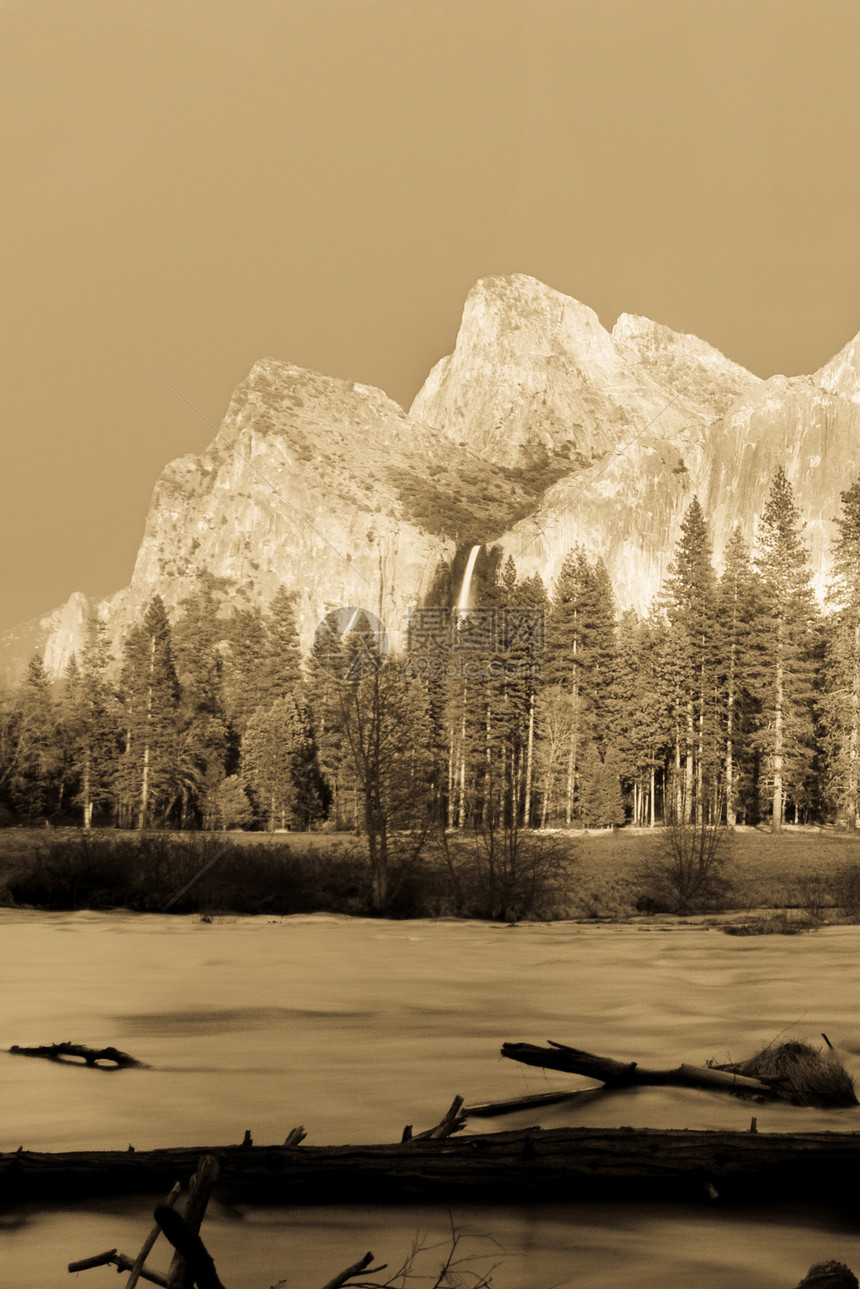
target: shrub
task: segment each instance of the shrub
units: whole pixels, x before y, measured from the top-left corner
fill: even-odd
[[[694,912],[701,907],[713,907],[725,895],[726,884],[722,869],[731,854],[731,832],[722,823],[703,820],[689,823],[670,820],[664,827],[657,865],[663,881],[655,874],[642,902],[650,899],[656,904],[665,906],[659,911]]]

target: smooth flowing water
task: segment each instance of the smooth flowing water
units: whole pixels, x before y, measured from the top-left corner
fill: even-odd
[[[599,1053],[660,1065],[744,1057],[780,1033],[813,1040],[826,1031],[853,1075],[860,1077],[860,927],[833,928],[799,938],[732,939],[715,930],[668,925],[586,926],[568,923],[509,927],[448,921],[396,923],[328,917],[220,919],[211,924],[179,917],[81,913],[58,915],[0,912],[3,1000],[0,1048],[65,1040],[118,1046],[150,1065],[151,1069],[101,1073],[0,1053],[3,1070],[2,1150],[148,1147],[237,1143],[248,1128],[257,1143],[277,1143],[300,1122],[312,1144],[397,1140],[405,1122],[419,1130],[438,1121],[456,1092],[473,1103],[566,1086],[565,1078],[500,1059],[502,1041],[558,1039]],[[836,1257],[860,1270],[860,1232],[827,1212],[566,1204],[554,1206],[456,1206],[452,1215],[468,1253],[486,1254],[497,1289],[626,1286],[791,1289],[813,1261]],[[421,1231],[430,1243],[444,1241],[450,1214],[438,1208],[227,1209],[214,1205],[204,1231],[227,1289],[266,1289],[283,1279],[298,1289],[314,1289],[371,1247],[381,1260],[396,1266]],[[0,1282],[24,1289],[57,1289],[68,1282],[66,1263],[113,1246],[134,1255],[151,1223],[152,1201],[140,1198],[0,1212]],[[746,1128],[751,1106],[716,1093],[654,1088],[638,1090],[581,1108],[555,1107],[539,1115],[545,1128],[570,1122],[645,1127]],[[857,1129],[860,1110],[832,1112],[756,1105],[759,1130]],[[483,1130],[535,1123],[535,1111],[474,1125]],[[115,1273],[100,1268],[83,1274],[96,1289]]]

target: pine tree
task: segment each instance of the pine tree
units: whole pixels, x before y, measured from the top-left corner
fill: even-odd
[[[764,758],[767,784],[770,788],[773,832],[781,831],[787,797],[793,793],[796,799],[806,780],[814,753],[813,704],[813,681],[818,635],[818,612],[813,593],[807,552],[802,539],[803,526],[784,470],[780,467],[774,478],[760,528],[755,559],[762,585],[762,610],[755,642],[757,655],[753,683],[754,693],[761,707],[761,725],[755,740]]]
[[[224,830],[232,828],[245,828],[253,820],[253,812],[242,779],[237,774],[223,778],[215,793],[215,819],[218,827]]]
[[[254,710],[268,704],[272,696],[269,669],[270,643],[265,619],[262,610],[257,606],[237,612],[228,622],[226,634],[228,645],[223,661],[223,701],[226,716],[238,742]]]
[[[125,816],[129,821],[136,819],[137,827],[143,829],[170,804],[173,793],[179,710],[179,687],[173,660],[171,630],[161,597],[154,596],[140,623],[133,627],[125,642],[120,687],[125,733],[125,748],[118,775],[118,785]]]
[[[218,606],[207,583],[182,603],[181,615],[172,630],[172,647],[181,696],[173,752],[171,812],[178,815],[177,821],[182,828],[192,821],[212,828],[217,814],[217,791],[226,774],[230,751],[230,731],[224,708],[223,682],[225,621],[218,616]]]
[[[828,623],[824,676],[824,690],[821,701],[827,762],[827,784],[829,793],[853,831],[860,825],[860,477],[850,488],[841,494],[842,514],[836,519],[837,533],[833,546],[833,570],[827,598],[834,615]]]
[[[549,599],[541,576],[536,573],[513,587],[511,603],[502,608],[501,643],[507,678],[507,694],[509,718],[519,752],[516,768],[512,806],[525,827],[531,827],[535,796],[534,787],[536,719],[537,699],[541,689],[545,649],[545,630]]]
[[[270,700],[291,696],[300,701],[304,685],[301,652],[295,606],[295,596],[280,585],[272,600],[265,620],[267,641],[265,665],[267,674],[266,679]]]
[[[615,662],[607,694],[609,746],[617,758],[624,779],[631,789],[633,826],[654,825],[665,806],[666,765],[675,744],[676,728],[668,662],[669,634],[665,618],[658,614],[642,621],[632,608],[623,614],[618,626]],[[662,793],[661,810],[657,806],[658,793]]]
[[[695,808],[697,822],[702,822],[713,790],[713,778],[717,756],[715,741],[715,643],[717,619],[716,578],[712,564],[712,551],[706,523],[698,498],[694,497],[681,524],[681,534],[662,594],[669,626],[677,710],[679,716],[677,758],[684,760],[683,785],[677,784],[678,806],[685,821],[689,820]]]
[[[87,640],[79,661],[73,654],[66,675],[61,709],[67,752],[77,783],[76,804],[81,807],[83,828],[91,828],[95,809],[107,804],[113,798],[113,781],[116,774],[120,735],[118,706],[108,681],[108,671],[111,659],[104,626],[96,616],[88,623]]]
[[[724,771],[726,824],[735,827],[740,812],[745,819],[749,809],[754,808],[749,789],[752,773],[750,740],[756,715],[756,705],[751,693],[754,659],[752,643],[761,611],[761,589],[759,576],[752,563],[750,551],[737,524],[725,549],[723,573],[718,587],[718,621],[721,727],[724,744]]]
[[[319,801],[316,792],[316,760],[309,713],[289,695],[255,711],[248,722],[242,741],[242,776],[253,793],[259,814],[267,819],[269,829],[273,831],[279,822],[281,827],[306,826],[319,812]]]
[[[565,818],[569,825],[573,817],[579,765],[590,740],[605,751],[608,734],[608,697],[615,647],[615,607],[610,580],[601,559],[590,563],[583,547],[577,545],[565,558],[553,591],[552,604],[548,614],[544,674],[544,683],[561,685],[571,696],[574,719],[570,732],[566,771]]]
[[[596,745],[592,744],[588,749],[583,760],[579,804],[579,816],[583,827],[602,828],[623,824],[625,818],[625,810],[620,778],[620,764],[618,754],[612,749],[604,760],[598,752]]]
[[[58,792],[61,757],[59,750],[57,713],[51,694],[51,686],[40,654],[34,653],[29,662],[23,683],[14,698],[14,748],[8,780],[9,796],[16,811],[28,821],[53,814],[58,805]]]

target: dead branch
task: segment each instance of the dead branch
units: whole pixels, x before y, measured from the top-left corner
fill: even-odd
[[[155,1243],[161,1231],[160,1225],[156,1223],[144,1243],[136,1258],[125,1289],[134,1289],[140,1277],[145,1274],[144,1269],[145,1262]],[[181,1192],[181,1185],[178,1181],[171,1190],[164,1202],[166,1206],[172,1208],[175,1204]]]
[[[214,1155],[208,1154],[200,1158],[197,1169],[189,1183],[189,1195],[183,1224],[191,1235],[198,1234],[212,1190],[218,1178],[220,1170],[218,1162]],[[167,1280],[168,1289],[191,1289],[188,1263],[182,1251],[174,1244],[176,1251],[172,1260]],[[169,1240],[173,1241],[163,1222],[164,1213],[156,1212],[156,1219]],[[158,1206],[168,1212],[175,1216],[166,1206]],[[168,1218],[168,1226],[172,1219]]]
[[[224,1289],[215,1269],[214,1261],[198,1232],[192,1229],[183,1217],[165,1204],[158,1204],[154,1212],[157,1223],[176,1251],[174,1262],[180,1257],[186,1269],[184,1282],[187,1287],[195,1284],[201,1289]],[[172,1285],[172,1279],[168,1278],[168,1285]]]
[[[641,1067],[635,1062],[624,1063],[550,1041],[549,1049],[526,1043],[504,1043],[501,1050],[503,1056],[529,1065],[575,1073],[602,1083],[608,1088],[670,1085],[721,1090],[762,1097],[773,1097],[777,1094],[771,1083],[718,1069],[683,1064],[674,1069],[656,1070]]]
[[[373,1259],[373,1252],[367,1252],[364,1257],[331,1279],[324,1285],[322,1289],[340,1289],[347,1281],[364,1272],[368,1274],[375,1274],[385,1269],[386,1263],[376,1267],[369,1266]]]
[[[135,1264],[135,1260],[113,1249],[98,1255],[68,1264],[69,1274],[100,1266],[113,1265],[117,1267],[118,1271],[133,1271]],[[139,1272],[139,1277],[166,1289],[168,1282],[165,1276],[147,1269]]]
[[[149,1068],[140,1061],[112,1046],[99,1049],[94,1049],[82,1044],[64,1042],[33,1047],[22,1047],[14,1044],[8,1051],[12,1054],[42,1058],[62,1063],[79,1065],[83,1062],[87,1067],[105,1069],[136,1068]]]
[[[447,1138],[457,1132],[464,1126],[467,1116],[461,1112],[464,1101],[463,1096],[456,1096],[448,1110],[439,1123],[432,1128],[421,1133],[412,1135],[411,1130],[407,1138],[404,1132],[403,1144],[426,1140]]]

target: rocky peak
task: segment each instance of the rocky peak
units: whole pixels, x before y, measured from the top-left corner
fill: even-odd
[[[860,403],[860,332],[845,347],[815,373],[814,379],[824,390],[855,403]]]
[[[667,393],[684,391],[703,410],[709,409],[715,418],[725,413],[735,399],[761,385],[760,379],[741,366],[726,358],[720,351],[693,335],[679,332],[644,317],[623,313],[618,319],[611,333],[616,348],[631,364],[641,364],[648,373]]]
[[[481,279],[467,298],[454,352],[436,365],[410,408],[411,418],[442,428],[452,439],[465,442],[481,455],[506,465],[519,465],[542,457],[565,456],[578,465],[601,456],[616,445],[629,427],[629,404],[643,393],[593,310],[526,275]]]

